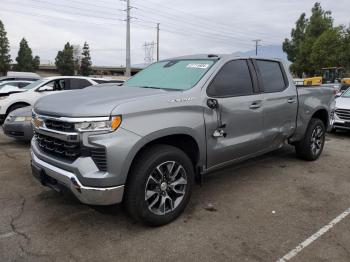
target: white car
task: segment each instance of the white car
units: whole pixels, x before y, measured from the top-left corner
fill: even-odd
[[[339,94],[335,101],[335,107],[334,114],[331,121],[332,127],[332,131],[336,131],[338,129],[346,130],[350,130],[350,88],[347,89],[347,90],[343,92],[339,97]]]
[[[57,77],[49,77],[41,79],[32,83],[25,87],[28,91],[24,92],[12,94],[8,96],[0,96],[0,123],[2,123],[8,114],[12,111],[19,108],[29,106],[34,104],[40,97],[58,92],[84,88],[90,86],[100,84],[96,81],[100,81],[102,79],[85,77],[75,76],[59,76]]]
[[[27,91],[27,90],[25,87],[34,82],[32,81],[8,81],[0,83],[0,96],[7,96],[10,94],[22,92]]]

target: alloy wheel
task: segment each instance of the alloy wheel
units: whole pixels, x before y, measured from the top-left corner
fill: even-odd
[[[187,182],[187,175],[185,170],[182,165],[174,161],[168,161],[162,163],[155,168],[150,174],[146,183],[145,192],[145,200],[148,206],[148,209],[153,213],[157,215],[163,215],[167,213],[171,212],[177,208],[181,203],[184,198],[186,192]]]
[[[322,149],[324,141],[324,132],[322,127],[320,126],[316,126],[314,130],[312,131],[311,140],[311,150],[314,155],[318,155]]]

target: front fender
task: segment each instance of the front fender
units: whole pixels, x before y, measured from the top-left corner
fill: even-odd
[[[138,152],[148,144],[154,141],[168,136],[177,135],[185,135],[189,136],[194,139],[198,146],[199,152],[199,160],[198,165],[201,166],[205,164],[206,160],[206,144],[202,137],[198,136],[198,133],[194,130],[190,128],[186,127],[174,127],[172,128],[168,128],[156,131],[153,132],[145,136],[141,137],[131,149],[128,154],[125,160],[122,171],[123,174],[128,174],[130,167]]]

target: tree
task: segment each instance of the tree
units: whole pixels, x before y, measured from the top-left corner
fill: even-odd
[[[342,62],[343,46],[343,41],[344,31],[343,27],[336,27],[338,28],[333,28],[323,32],[316,40],[312,47],[312,51],[310,55],[310,59],[313,66],[319,70],[322,68],[335,66],[340,67]]]
[[[10,70],[11,66],[11,61],[12,61],[9,53],[10,51],[9,41],[8,40],[6,31],[3,24],[1,20],[0,21],[0,74],[5,75],[6,75],[7,71]]]
[[[25,38],[22,38],[19,49],[18,54],[16,60],[17,64],[13,68],[17,71],[22,71],[29,72],[33,71],[33,60],[32,51],[28,44],[28,43]]]
[[[291,68],[293,72],[300,76],[303,73],[304,69],[302,66],[304,63],[304,58],[301,56],[300,51],[302,45],[305,40],[305,33],[308,20],[305,13],[302,13],[298,20],[297,20],[295,29],[292,29],[291,35],[292,39],[290,41],[289,39],[285,39],[285,40],[282,47],[284,52],[287,53],[287,57],[289,61],[293,62]]]
[[[68,75],[66,76],[74,75],[74,66],[73,51],[73,47],[68,41],[65,45],[63,50],[58,52],[58,53],[55,59],[55,64],[57,68],[57,69],[61,75]]]
[[[296,27],[292,30],[291,35],[291,39],[285,39],[283,46],[283,50],[287,53],[288,57],[292,63],[291,69],[293,73],[301,77],[303,72],[309,75],[313,75],[318,69],[319,71],[318,65],[314,64],[315,60],[311,59],[311,55],[313,50],[314,45],[322,34],[327,31],[333,29],[333,19],[330,11],[324,11],[321,6],[317,1],[312,9],[312,13],[309,19],[305,17],[307,16],[303,13],[300,17],[296,23]]]
[[[34,71],[39,69],[40,63],[40,58],[39,56],[35,56],[33,60],[32,61],[32,66],[34,70]]]
[[[92,63],[90,54],[89,45],[85,42],[83,47],[81,63],[80,72],[80,74],[84,76],[88,76],[92,74],[93,71],[91,65],[92,67]]]
[[[349,72],[348,77],[350,77],[350,26],[346,31],[344,36],[343,45],[342,47],[343,51],[342,63],[347,70]]]
[[[39,56],[35,56],[33,60],[33,58],[32,51],[28,44],[28,43],[24,37],[20,42],[20,46],[16,60],[17,64],[13,67],[16,71],[25,72],[33,72],[38,69],[38,68],[40,64],[40,58]]]

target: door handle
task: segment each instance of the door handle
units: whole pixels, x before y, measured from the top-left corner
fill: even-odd
[[[286,101],[289,103],[295,103],[296,99],[295,101],[295,98],[290,98]]]
[[[252,103],[249,108],[252,109],[257,109],[261,107],[261,104],[259,103]]]

